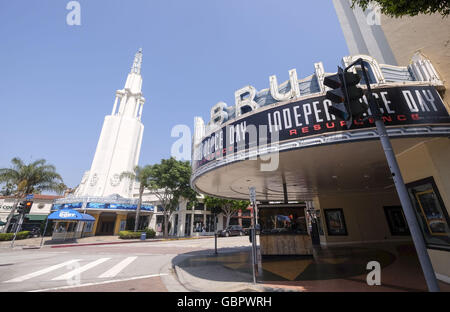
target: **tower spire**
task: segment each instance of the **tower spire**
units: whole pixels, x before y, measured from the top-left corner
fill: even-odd
[[[140,74],[141,67],[142,63],[142,49],[141,47],[135,55],[134,61],[132,66],[131,69],[130,73],[133,73]]]

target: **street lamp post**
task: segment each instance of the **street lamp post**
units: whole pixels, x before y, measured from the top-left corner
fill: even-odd
[[[403,179],[388,135],[383,121],[382,120],[380,110],[372,95],[369,79],[366,70],[364,61],[360,58],[345,68],[345,73],[352,67],[356,65],[360,65],[367,88],[369,106],[375,121],[377,130],[391,173],[403,210],[405,216],[408,224],[415,247],[424,275],[428,288],[430,292],[436,292],[440,291],[439,286],[426,247],[422,234]]]

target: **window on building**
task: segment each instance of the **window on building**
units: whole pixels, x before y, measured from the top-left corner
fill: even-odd
[[[162,215],[157,215],[156,218],[156,231],[159,232],[164,232],[164,216]],[[168,231],[170,232],[171,227],[171,223],[169,220],[168,225]]]
[[[134,231],[135,221],[135,214],[129,214],[126,221],[126,230],[130,231]],[[139,225],[138,230],[142,230],[148,227],[149,221],[149,216],[140,216],[139,219]]]
[[[242,227],[245,228],[250,228],[251,226],[251,219],[249,218],[242,218]]]
[[[204,227],[204,215],[202,214],[197,214],[195,215],[194,216],[194,232],[202,232]]]
[[[186,214],[185,221],[185,236],[190,236],[191,234],[191,225],[192,215],[189,213],[190,214]]]
[[[206,232],[212,232],[216,231],[214,220],[214,216],[212,215],[206,215]]]
[[[201,211],[205,210],[205,207],[204,203],[198,203],[195,207],[194,209],[197,210],[203,210]]]
[[[261,228],[261,233],[264,234],[292,233],[299,234],[307,234],[307,229],[305,217],[305,213],[303,208],[289,207],[268,207],[266,208],[261,208],[259,212],[259,221]]]

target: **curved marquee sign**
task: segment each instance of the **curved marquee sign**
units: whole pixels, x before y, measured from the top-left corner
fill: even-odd
[[[225,156],[276,142],[282,143],[287,141],[321,135],[327,135],[339,132],[349,133],[366,129],[375,128],[375,122],[369,110],[369,116],[363,120],[354,120],[349,132],[344,121],[338,120],[335,116],[328,112],[328,108],[333,104],[323,95],[298,101],[277,105],[263,109],[227,124],[204,139],[193,148],[193,167],[194,171],[216,159],[221,159]],[[425,125],[450,125],[450,117],[439,95],[433,86],[403,86],[399,87],[379,88],[372,91],[380,106],[386,126],[399,127]],[[367,102],[365,96],[363,100]]]

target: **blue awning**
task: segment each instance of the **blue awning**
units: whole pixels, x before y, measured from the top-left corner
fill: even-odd
[[[83,221],[95,221],[95,218],[93,216],[86,214],[83,213],[81,214],[83,218],[82,222]]]
[[[70,209],[62,209],[52,213],[48,216],[49,221],[50,220],[54,220],[65,221],[63,220],[70,221],[95,221],[95,218],[87,214],[83,214],[78,212],[78,211]]]

